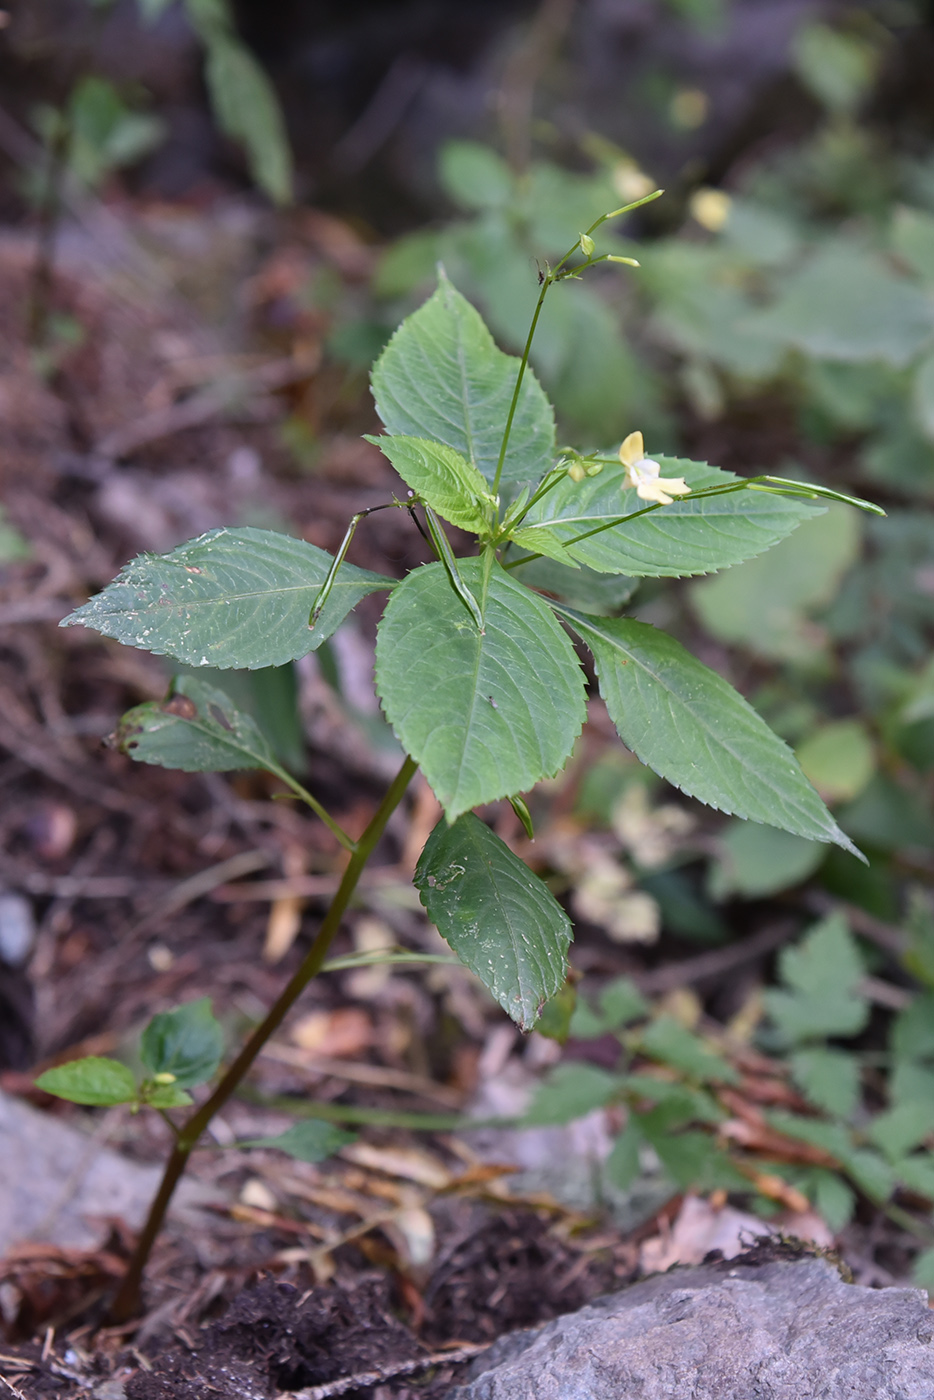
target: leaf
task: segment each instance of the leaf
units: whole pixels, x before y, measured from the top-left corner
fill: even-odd
[[[903,1103],[876,1115],[866,1129],[866,1135],[898,1169],[898,1159],[902,1158],[925,1141],[934,1130],[934,1102],[917,1101],[912,1103]],[[934,1159],[929,1159],[931,1174],[931,1184],[934,1188]]]
[[[860,1087],[859,1065],[854,1056],[845,1052],[821,1047],[796,1052],[790,1059],[792,1078],[813,1105],[836,1117],[849,1120],[858,1104]]]
[[[520,362],[498,349],[478,312],[457,291],[441,271],[437,291],[398,328],[372,371],[372,387],[378,413],[390,434],[437,440],[453,448],[472,463],[492,486],[495,477],[499,451]],[[512,487],[512,495],[522,485],[537,482],[552,463],[555,447],[553,409],[533,373],[526,369],[501,479],[501,488]]]
[[[833,914],[815,925],[798,946],[784,949],[779,958],[779,975],[787,990],[769,990],[764,995],[766,1009],[787,1043],[793,1044],[815,1038],[856,1035],[865,1027],[869,1016],[868,1002],[857,990],[865,971],[858,948],[842,914]]]
[[[554,1040],[560,1045],[564,1045],[569,1037],[572,1019],[576,1010],[577,994],[575,987],[569,980],[555,995],[545,1002],[535,1028],[538,1034]]]
[[[663,507],[650,509],[633,488],[623,488],[624,470],[620,462],[610,462],[599,475],[575,484],[569,477],[544,496],[526,517],[525,525],[546,525],[576,560],[600,572],[642,577],[677,577],[708,573],[731,566],[767,550],[820,509],[803,499],[743,490],[712,496],[689,495]],[[662,477],[684,477],[692,491],[727,486],[740,479],[732,473],[683,459],[658,457]],[[622,523],[603,529],[608,521],[621,518]]]
[[[871,88],[879,65],[880,49],[860,35],[847,33],[823,24],[809,22],[800,29],[794,39],[793,51],[797,75],[814,96],[832,113],[852,116]]]
[[[260,768],[282,773],[270,746],[252,718],[236,709],[224,692],[191,675],[175,677],[169,698],[160,702],[149,702],[133,708],[122,717],[110,742],[120,751],[139,761],[184,771],[205,771],[216,772]]]
[[[896,368],[904,368],[934,338],[934,308],[911,281],[891,271],[882,258],[840,239],[826,241],[808,263],[783,281],[781,295],[775,305],[746,319],[749,331],[818,359],[852,363],[882,361]]]
[[[858,719],[831,721],[813,733],[797,750],[797,757],[805,775],[826,801],[842,801],[855,799],[866,786],[873,775],[876,765],[874,745],[866,728]]]
[[[738,1074],[729,1062],[715,1052],[700,1038],[669,1016],[661,1016],[650,1024],[641,1034],[641,1048],[646,1055],[680,1071],[691,1079],[703,1082],[711,1081],[730,1084],[738,1082]]]
[[[109,1058],[90,1056],[48,1069],[36,1079],[36,1086],[45,1092],[78,1104],[97,1106],[111,1106],[135,1101],[137,1096],[136,1081],[131,1071],[124,1064]]]
[[[143,1065],[152,1075],[173,1074],[176,1088],[185,1089],[205,1083],[213,1077],[219,1067],[223,1052],[223,1033],[220,1024],[213,1015],[210,998],[203,997],[157,1015],[150,1021],[142,1035],[140,1052]]]
[[[614,1143],[605,1165],[606,1178],[610,1184],[624,1191],[628,1190],[641,1175],[640,1149],[644,1144],[644,1140],[638,1128],[635,1116],[631,1116],[623,1132],[619,1134]]]
[[[736,820],[726,824],[717,836],[717,862],[709,869],[707,887],[710,897],[720,902],[735,894],[743,898],[762,898],[796,886],[811,876],[825,860],[826,851],[819,842],[807,840],[783,830]]]
[[[620,1029],[648,1014],[649,1007],[643,996],[629,978],[621,977],[610,982],[600,993],[597,1011],[583,998],[579,999],[571,1021],[570,1034],[577,1039],[595,1039],[609,1032]]]
[[[552,595],[572,607],[601,616],[616,616],[631,598],[639,585],[637,580],[621,575],[606,575],[576,564],[570,568],[545,557],[522,564],[521,569],[514,572],[514,576],[526,585]]]
[[[563,545],[553,531],[544,526],[518,527],[513,531],[510,537],[513,542],[523,549],[540,554],[564,566],[575,570],[579,567],[573,557]]]
[[[892,249],[924,283],[934,284],[934,215],[919,209],[901,206],[894,211],[891,233]]]
[[[481,503],[489,497],[487,482],[480,472],[457,451],[440,443],[412,437],[366,435],[366,440],[378,446],[408,486],[450,524],[478,534],[488,527],[488,512]]]
[[[193,1098],[188,1092],[173,1084],[159,1084],[151,1086],[144,1086],[141,1095],[141,1101],[148,1106],[158,1109],[167,1109],[190,1106],[193,1102]]]
[[[515,181],[505,161],[491,149],[478,143],[469,141],[450,141],[442,149],[439,172],[444,190],[454,202],[467,209],[482,209],[506,206],[514,197]]]
[[[531,1126],[558,1125],[570,1122],[606,1105],[619,1091],[619,1081],[617,1077],[596,1066],[579,1062],[566,1062],[557,1066],[538,1089],[524,1118],[523,1123]]]
[[[525,1031],[533,1028],[545,1001],[557,994],[567,977],[567,951],[573,935],[570,921],[545,884],[474,814],[467,813],[449,827],[443,819],[433,830],[418,861],[414,882],[427,913],[463,963],[476,974],[511,1018]]]
[[[275,90],[266,73],[237,35],[227,0],[185,0],[188,14],[206,49],[205,75],[213,112],[222,132],[243,146],[252,178],[276,204],[286,204],[292,201],[292,159],[285,123]]]
[[[914,1154],[893,1163],[894,1170],[898,1180],[910,1190],[915,1191],[934,1202],[934,1157],[928,1152],[921,1154]]]
[[[927,1248],[919,1253],[913,1261],[911,1276],[914,1283],[928,1291],[930,1295],[934,1296],[934,1248]]]
[[[394,591],[379,627],[376,654],[377,689],[388,719],[405,749],[416,759],[451,821],[472,807],[530,789],[543,777],[554,775],[564,765],[585,719],[584,677],[571,644],[544,601],[512,579],[497,563],[493,567],[483,611],[486,630],[478,631],[438,562],[414,570]],[[457,561],[462,580],[479,601],[483,596],[483,564],[475,558]]]
[[[267,530],[220,528],[190,541],[163,556],[143,554],[126,566],[107,588],[64,620],[62,625],[85,625],[126,644],[157,654],[166,654],[193,666],[254,669],[283,664],[307,654],[327,639],[362,598],[375,591],[393,587],[393,580],[344,564],[313,632],[308,627],[308,617],[333,562],[331,555],[305,542]]]
[[[803,661],[820,656],[827,646],[827,635],[810,621],[809,614],[833,601],[848,571],[859,557],[861,537],[860,517],[851,509],[833,505],[824,516],[806,522],[792,538],[781,541],[770,553],[714,578],[692,585],[691,600],[706,629],[719,640],[745,646],[759,655],[782,660]]]
[[[594,653],[600,690],[623,742],[639,759],[689,795],[713,807],[817,841],[833,841],[849,850],[856,850],[802,774],[793,754],[728,682],[693,657],[675,639],[645,623],[624,619],[597,619],[554,604],[556,611],[568,620]]]
[[[294,1159],[309,1163],[321,1162],[332,1156],[342,1148],[357,1140],[357,1135],[343,1130],[331,1123],[318,1119],[310,1119],[294,1124],[279,1135],[261,1137],[236,1143],[238,1148],[271,1148],[282,1151]]]

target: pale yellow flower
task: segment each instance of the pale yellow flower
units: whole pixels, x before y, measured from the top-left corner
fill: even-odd
[[[626,470],[624,485],[636,488],[640,499],[664,505],[671,504],[674,496],[688,495],[691,488],[686,485],[684,478],[661,478],[659,463],[644,456],[644,443],[642,433],[637,431],[628,435],[620,447],[619,456]]]

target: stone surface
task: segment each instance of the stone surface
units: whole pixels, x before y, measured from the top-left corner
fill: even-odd
[[[64,1247],[93,1248],[107,1235],[107,1217],[120,1217],[135,1229],[141,1225],[162,1173],[158,1166],[143,1166],[125,1157],[50,1114],[39,1111],[13,1097],[0,1092],[0,1258],[13,1244],[38,1239]],[[218,1192],[190,1178],[180,1183],[173,1204],[173,1214],[180,1219],[203,1204],[224,1199]]]
[[[754,1263],[762,1248],[745,1263],[735,1260],[660,1274],[537,1329],[502,1338],[475,1365],[470,1382],[450,1392],[450,1400],[930,1400],[934,1395],[934,1319],[923,1292],[906,1288],[874,1290],[845,1283],[828,1260],[810,1257]]]

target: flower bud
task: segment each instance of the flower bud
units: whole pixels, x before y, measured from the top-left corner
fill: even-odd
[[[594,239],[585,233],[580,234],[579,245],[582,253],[589,258],[593,255],[595,248]]]
[[[157,1072],[153,1077],[153,1083],[161,1085],[170,1085],[176,1082],[176,1077],[172,1072]]]
[[[572,481],[579,484],[585,478],[585,467],[581,461],[578,459],[571,463],[568,469],[568,475]]]

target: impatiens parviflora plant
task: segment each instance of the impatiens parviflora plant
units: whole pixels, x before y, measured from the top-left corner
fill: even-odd
[[[540,273],[540,293],[521,360],[499,351],[481,318],[439,269],[437,290],[397,331],[372,369],[372,392],[386,434],[374,439],[410,490],[381,508],[405,509],[430,541],[436,558],[399,581],[348,565],[344,558],[363,511],[353,519],[336,557],[294,538],[259,529],[215,529],[162,556],[140,555],[104,591],[64,620],[191,666],[250,669],[281,665],[320,647],[362,598],[380,590],[390,595],[376,637],[376,685],[382,708],[407,756],[362,836],[356,842],[278,762],[261,730],[221,691],[190,674],[177,677],[165,702],[141,705],[124,716],[113,742],[136,760],[195,772],[263,768],[277,775],[323,819],[349,853],[341,884],[300,966],[268,1014],[222,1073],[219,1046],[198,1056],[197,1074],[172,1049],[173,1038],[208,1036],[203,1002],[162,1014],[144,1034],[144,1083],[110,1061],[77,1061],[44,1074],[42,1087],[78,1102],[150,1104],[167,1117],[176,1142],[113,1312],[119,1318],[133,1315],[148,1254],[192,1150],[325,959],[365,865],[419,767],[445,813],[425,845],[414,878],[426,911],[456,953],[525,1031],[564,985],[572,924],[548,889],[472,810],[506,797],[530,826],[522,794],[563,769],[584,723],[587,682],[574,640],[590,649],[602,697],[625,745],[680,790],[724,812],[854,850],[787,748],[739,694],[668,635],[643,622],[615,615],[642,577],[688,577],[729,567],[769,549],[829,499],[877,509],[825,488],[771,477],[746,478],[695,461],[648,458],[636,429],[616,452],[583,454],[556,445],[554,412],[527,360],[548,289],[601,263],[632,261],[596,251],[593,233],[643,200],[598,218],[559,262]],[[318,1123],[297,1148],[315,1157],[335,1148]],[[189,1106],[189,1089],[220,1074],[213,1091],[178,1121],[172,1114]],[[476,537],[472,550],[456,558],[444,522]]]

